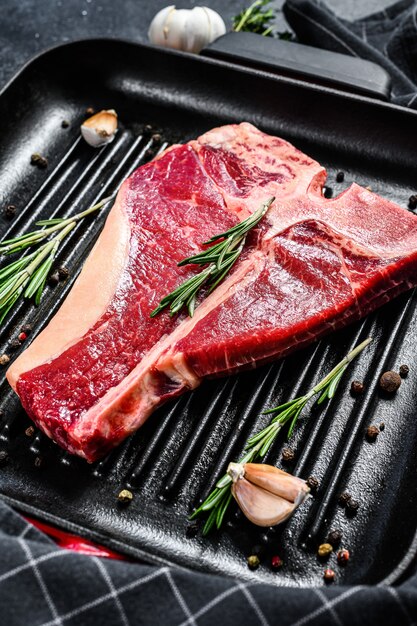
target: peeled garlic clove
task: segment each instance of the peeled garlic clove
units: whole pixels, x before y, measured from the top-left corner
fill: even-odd
[[[117,130],[118,120],[117,113],[112,109],[110,110],[103,110],[84,121],[81,127],[81,133],[86,142],[93,147],[100,147],[112,141]]]
[[[183,51],[198,53],[204,47],[222,35],[226,33],[226,27],[223,20],[219,14],[213,10],[207,7],[194,7],[192,10],[184,9],[177,10],[175,5],[170,5],[157,13],[151,22],[148,33],[149,40],[154,44]]]
[[[277,525],[288,519],[296,508],[296,504],[254,485],[244,478],[240,478],[232,484],[231,491],[240,508],[246,517],[253,523],[259,526],[266,527]]]
[[[243,466],[245,478],[250,482],[276,495],[280,496],[297,505],[302,503],[310,491],[308,486],[305,481],[273,466],[259,463],[248,463]]]

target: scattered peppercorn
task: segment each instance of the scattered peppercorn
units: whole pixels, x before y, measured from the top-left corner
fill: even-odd
[[[336,181],[339,182],[339,183],[344,181],[345,175],[343,171],[338,171],[336,175]]]
[[[283,564],[283,562],[281,558],[277,555],[276,555],[272,557],[271,562],[271,567],[275,570],[277,570],[281,568]]]
[[[325,186],[324,188],[323,186],[323,194],[325,198],[329,199],[332,197],[333,193],[333,189],[330,187]]]
[[[254,555],[259,556],[259,557],[263,555],[265,551],[265,547],[264,546],[260,544],[255,544],[251,549],[251,554]]]
[[[385,423],[383,422],[381,422],[379,426],[380,431],[383,431],[385,428]]]
[[[15,216],[17,209],[15,205],[9,204],[11,205],[7,205],[4,209],[4,212],[5,216],[7,219],[11,219]]]
[[[295,457],[295,453],[294,452],[291,448],[287,447],[282,450],[282,460],[285,462],[289,462],[293,461]]]
[[[256,555],[251,555],[247,558],[247,562],[249,569],[254,570],[255,570],[259,567],[260,563],[260,560],[258,556]]]
[[[118,501],[121,503],[126,504],[130,503],[133,499],[133,495],[131,491],[126,489],[124,489],[119,492],[118,497]]]
[[[153,138],[154,142],[159,143],[161,140],[161,135],[158,133],[156,133],[152,135],[152,140]]]
[[[24,341],[27,339],[27,335],[26,333],[22,331],[18,336],[19,341],[23,342]]]
[[[53,287],[57,285],[59,282],[59,275],[58,271],[54,271],[48,278],[48,284]]]
[[[386,392],[392,394],[397,391],[401,384],[401,379],[400,375],[396,372],[392,371],[388,371],[383,373],[380,379],[379,384],[381,389]]]
[[[310,476],[307,480],[306,482],[311,491],[315,492],[318,488],[320,483],[319,482],[317,478],[313,476]]]
[[[63,120],[61,124],[61,127],[65,129],[69,127],[70,125],[69,121],[67,120]]]
[[[5,365],[10,362],[10,358],[7,354],[3,353],[5,354],[0,355],[0,365]]]
[[[345,566],[348,562],[350,558],[350,554],[348,550],[346,549],[342,549],[338,551],[337,556],[337,560],[339,564]]]
[[[334,581],[335,579],[335,573],[331,568],[327,568],[324,572],[323,577],[326,582],[326,583],[330,583]]]
[[[87,109],[86,107],[85,114],[88,115],[93,115],[95,113],[95,109],[92,107],[88,107]]]
[[[339,546],[342,538],[342,533],[339,529],[335,529],[330,532],[327,538],[327,542],[335,548]]]
[[[199,523],[197,522],[192,522],[187,525],[186,531],[186,535],[189,539],[194,537],[198,534],[199,528]]]
[[[13,339],[15,340],[10,341],[9,346],[11,350],[15,350],[21,347],[21,342],[17,339]]]
[[[31,161],[30,159],[31,164],[36,166],[41,169],[45,169],[47,167],[48,163],[48,162],[47,158],[38,153],[33,153],[31,156]]]
[[[0,453],[0,467],[4,467],[8,462],[9,461],[9,457],[8,453],[4,450],[1,450]]]
[[[329,557],[333,550],[333,546],[329,543],[324,543],[319,546],[317,554],[320,559],[325,559]]]
[[[38,456],[35,459],[34,463],[35,467],[39,468],[43,467],[44,463],[44,459],[42,457]]]
[[[376,426],[374,425],[370,425],[366,430],[366,437],[369,442],[375,442],[377,438],[380,433],[380,429]]]
[[[412,210],[417,208],[417,194],[414,194],[410,196],[408,202],[408,208]]]
[[[60,280],[64,280],[67,279],[70,273],[67,267],[63,266],[59,267],[58,270],[57,269],[59,277]]]
[[[151,133],[153,129],[152,126],[153,125],[147,124],[144,128],[144,132],[149,133]]]
[[[31,324],[26,324],[22,326],[21,331],[27,335],[28,335],[32,332],[33,328]]]
[[[344,492],[340,494],[338,501],[340,505],[340,506],[345,507],[350,500],[351,499],[351,495],[347,492]]]
[[[33,437],[35,430],[33,426],[29,426],[25,431],[25,435],[28,437]]]
[[[346,505],[346,509],[347,513],[351,515],[355,515],[360,506],[358,501],[353,499],[354,498],[350,498]]]
[[[361,382],[357,380],[353,380],[351,384],[351,394],[357,396],[355,395],[359,395],[363,394],[365,388],[362,382]]]
[[[399,371],[400,376],[403,378],[407,377],[407,376],[409,372],[409,367],[406,365],[404,364],[400,366]]]

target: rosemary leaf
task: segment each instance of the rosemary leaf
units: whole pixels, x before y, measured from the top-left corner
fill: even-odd
[[[265,215],[275,198],[271,197],[263,204],[249,217],[227,231],[212,237],[202,245],[214,244],[210,248],[190,257],[185,258],[177,264],[179,267],[190,264],[206,266],[201,272],[191,277],[182,283],[167,295],[163,297],[158,306],[149,314],[154,317],[168,306],[171,317],[182,310],[183,306],[187,308],[190,318],[194,314],[197,296],[203,286],[208,286],[208,295],[212,292],[230,271],[242,252],[248,232],[256,226]]]
[[[263,412],[273,416],[269,424],[248,439],[244,448],[245,453],[238,463],[243,464],[255,461],[264,457],[274,442],[278,434],[285,425],[289,422],[288,438],[292,434],[301,413],[310,399],[319,394],[318,404],[333,398],[338,385],[350,362],[355,358],[368,346],[372,339],[368,338],[357,346],[320,381],[306,394]],[[203,536],[207,535],[215,525],[218,530],[221,526],[232,497],[231,490],[232,479],[227,473],[216,482],[215,487],[203,503],[194,512],[189,519],[194,519],[205,512],[211,511],[203,529]]]

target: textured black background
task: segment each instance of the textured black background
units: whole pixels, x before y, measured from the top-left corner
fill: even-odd
[[[168,0],[0,0],[0,89],[20,67],[35,55],[52,46],[77,39],[100,37],[120,38],[135,41],[146,41],[149,23],[156,12],[169,4]],[[391,4],[391,0],[328,0],[327,4],[337,13],[347,19],[355,19],[382,9]],[[176,4],[177,8],[190,8],[199,4],[204,4],[218,11],[229,27],[231,17],[244,7],[250,4],[250,0],[184,0]],[[277,24],[279,29],[286,29],[285,21],[279,10],[284,0],[276,0],[272,4],[278,9]]]

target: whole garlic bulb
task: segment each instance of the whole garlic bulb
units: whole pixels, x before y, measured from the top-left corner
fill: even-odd
[[[165,8],[158,12],[153,19],[149,27],[148,36],[151,43],[165,47],[172,48],[179,50],[197,53],[208,44],[226,33],[226,27],[224,22],[220,15],[215,11],[207,7],[195,7],[192,9],[183,9],[177,10],[174,4]]]

